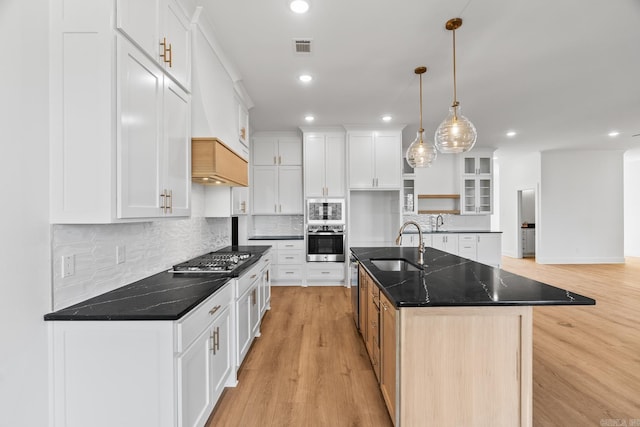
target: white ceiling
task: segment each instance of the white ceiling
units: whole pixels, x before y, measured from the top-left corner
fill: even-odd
[[[297,16],[288,9],[288,0],[200,0],[227,57],[234,65],[255,106],[250,110],[252,131],[283,131],[309,126],[303,119],[307,113],[316,116],[313,126],[356,124],[384,126],[379,118],[386,113],[395,117],[391,125],[405,124],[412,133],[419,127],[419,80],[413,69],[424,64],[429,70],[423,76],[425,133],[431,141],[436,128],[445,117],[452,100],[452,34],[443,25],[451,17],[463,17],[463,26],[456,32],[458,92],[463,114],[474,123],[478,131],[478,146],[539,150],[576,147],[626,149],[640,146],[640,120],[640,0],[312,0],[309,13]],[[294,55],[293,38],[313,39],[313,53],[308,56]],[[303,72],[314,76],[312,84],[301,84],[296,77]],[[509,129],[519,132],[513,139],[504,135]],[[613,139],[606,134],[615,129],[621,134]]]

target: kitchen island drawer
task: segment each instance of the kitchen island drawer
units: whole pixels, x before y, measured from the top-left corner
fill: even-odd
[[[233,299],[233,282],[231,278],[226,284],[189,313],[179,321],[175,323],[176,336],[175,345],[175,352],[180,353],[187,349],[191,344],[217,317],[225,308],[229,306]]]

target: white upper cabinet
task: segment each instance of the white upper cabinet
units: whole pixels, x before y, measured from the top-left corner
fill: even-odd
[[[461,185],[461,205],[460,207],[462,215],[487,215],[493,213],[493,151],[474,150],[471,152],[460,155]]]
[[[345,137],[344,133],[314,133],[305,133],[304,140],[304,164],[305,186],[305,197],[345,197]]]
[[[252,209],[252,214],[303,214],[302,175],[302,168],[298,166],[254,166],[252,177],[253,182],[252,189],[253,196]]]
[[[349,188],[356,189],[400,189],[402,185],[402,175],[401,130],[393,131],[358,131],[348,131],[349,175]]]
[[[162,66],[114,28],[116,17],[112,2],[87,3],[53,0],[51,6],[50,57],[51,156],[50,169],[50,219],[52,223],[104,223],[190,215],[191,168],[190,141],[190,95],[167,75]],[[156,3],[144,1],[144,7],[134,2],[117,2],[121,16],[120,24],[136,29],[133,17],[143,14],[146,18],[145,25],[136,30],[136,38],[148,43],[148,35],[155,31],[148,17],[156,17]]]
[[[264,166],[302,166],[302,145],[300,139],[296,137],[253,137],[252,155],[253,165]]]
[[[175,0],[116,0],[116,27],[165,70],[169,74],[188,90],[190,89],[191,61],[191,46],[189,21],[184,12]]]
[[[190,212],[190,142],[189,97],[181,88],[165,77],[155,64],[139,53],[137,49],[121,38],[117,43],[120,54],[119,68],[118,141],[118,218],[138,218],[168,216],[188,216]]]

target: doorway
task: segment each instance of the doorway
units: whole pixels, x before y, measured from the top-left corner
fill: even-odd
[[[535,258],[536,248],[536,233],[535,228],[536,222],[535,189],[518,190],[517,202],[518,200],[518,220],[517,224],[518,248],[518,258],[531,257]]]

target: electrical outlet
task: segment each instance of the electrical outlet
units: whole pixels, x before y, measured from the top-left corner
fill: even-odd
[[[75,255],[63,255],[62,258],[62,278],[65,278],[74,275],[75,271]]]
[[[124,263],[126,259],[125,252],[125,245],[121,245],[116,247],[116,264],[120,264]]]

